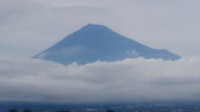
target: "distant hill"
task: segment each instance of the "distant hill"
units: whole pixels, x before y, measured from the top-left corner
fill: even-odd
[[[53,61],[64,65],[68,65],[74,62],[76,62],[79,64],[85,64],[97,61],[97,60],[102,61],[114,61],[121,60],[127,58],[132,58],[143,57],[147,59],[153,58],[156,59],[160,58],[164,60],[176,60],[180,58],[181,57],[168,51],[164,49],[155,49],[148,47],[129,38],[123,36],[102,25],[88,24],[77,31],[68,36],[56,44],[40,53],[33,57],[36,58]]]

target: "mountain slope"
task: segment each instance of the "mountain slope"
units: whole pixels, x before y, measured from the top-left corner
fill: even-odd
[[[94,62],[98,60],[103,61],[112,61],[121,60],[125,58],[132,58],[143,57],[148,59],[151,58],[161,58],[164,60],[175,60],[180,58],[180,56],[174,54],[166,50],[162,49],[154,49],[141,44],[131,39],[125,37],[121,35],[102,25],[100,25],[88,24],[77,31],[68,36],[56,44],[35,56],[33,57],[36,58],[54,61],[65,65],[68,65],[74,62],[76,62],[79,64],[84,64]]]

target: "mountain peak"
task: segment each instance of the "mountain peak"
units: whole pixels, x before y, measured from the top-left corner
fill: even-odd
[[[82,27],[80,30],[91,31],[113,31],[107,27],[103,25],[95,24],[90,24],[92,23],[88,24]]]
[[[104,61],[114,61],[121,60],[127,58],[134,58],[141,57],[149,59],[150,58],[156,58],[154,59],[160,58],[164,60],[175,60],[180,58],[180,56],[174,54],[166,50],[160,49],[154,49],[141,44],[131,39],[125,37],[113,31],[107,27],[103,25],[93,24],[89,24],[85,26],[84,26],[79,30],[66,37],[62,40],[56,44],[35,56],[34,58],[36,58],[48,60],[57,62],[66,65],[68,65],[74,62],[76,62],[79,64],[85,64],[97,61],[97,60]]]
[[[103,28],[101,27],[108,28],[106,26],[98,24],[94,24],[90,23],[82,27],[89,28],[94,27],[92,28],[96,27],[100,27]]]

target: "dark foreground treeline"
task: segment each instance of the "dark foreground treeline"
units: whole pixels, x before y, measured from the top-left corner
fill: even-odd
[[[10,109],[9,112],[20,112],[16,109]],[[58,110],[60,111],[55,111],[58,112],[72,112],[69,110]],[[33,111],[29,109],[25,109],[25,110],[22,111],[24,112],[33,112]],[[115,112],[112,110],[108,110],[105,112]]]
[[[0,103],[0,112],[200,112],[200,102],[194,102],[190,103],[190,102],[185,103],[181,102],[182,103],[138,103],[110,104],[60,104],[56,103],[52,104],[42,103]]]

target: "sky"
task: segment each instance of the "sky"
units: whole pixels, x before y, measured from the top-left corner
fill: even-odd
[[[143,101],[194,100],[200,100],[200,69],[199,46],[200,40],[199,36],[200,22],[199,8],[200,2],[199,0],[139,0],[14,0],[10,1],[6,0],[0,0],[0,91],[0,101],[26,101],[71,102],[113,102],[122,101],[126,102]],[[145,59],[141,58],[133,59],[126,59],[114,62],[103,62],[99,61],[83,65],[79,65],[75,63],[65,66],[52,62],[30,58],[44,50],[83,26],[91,23],[104,25],[121,34],[153,48],[162,49],[166,49],[181,56],[181,59],[174,61],[164,61],[160,59]]]
[[[200,20],[199,9],[200,1],[198,0],[194,0],[190,1],[186,0],[164,0],[160,1],[154,0],[86,0],[14,0],[10,1],[6,0],[0,0],[0,51],[0,56],[8,56],[22,58],[29,58],[48,48],[68,35],[81,28],[81,27],[90,23],[104,25],[119,33],[150,47],[160,49],[167,49],[170,51],[183,57],[196,57],[200,55],[199,51],[200,37],[199,39]]]

